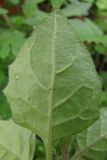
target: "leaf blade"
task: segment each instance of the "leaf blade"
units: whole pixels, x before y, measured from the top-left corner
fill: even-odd
[[[1,120],[0,123],[0,153],[3,153],[1,154],[0,155],[0,159],[4,159],[13,160],[17,159],[22,160],[32,160],[34,152],[33,153],[35,146],[35,138],[33,134],[28,130],[21,127],[15,124],[12,120],[6,121]],[[29,150],[30,152],[30,147],[32,147],[32,151],[30,154]],[[33,142],[31,146],[30,142]]]
[[[88,152],[91,153],[91,151],[94,155],[94,152],[105,152],[107,149],[107,129],[106,124],[107,114],[107,110],[104,106],[102,109],[101,107],[100,114],[100,118],[91,126],[86,130],[79,134],[78,133],[77,140],[79,148],[79,150],[75,156],[74,155],[74,160],[81,154],[81,156],[86,155],[88,156]]]
[[[90,125],[95,121],[96,121],[99,115],[98,108],[98,103],[100,94],[101,86],[100,81],[96,73],[95,68],[89,54],[86,49],[81,43],[78,39],[67,20],[60,12],[56,10],[56,11],[47,17],[35,30],[30,38],[26,43],[22,50],[19,54],[15,62],[11,65],[10,70],[10,81],[8,86],[5,92],[11,105],[12,110],[14,114],[13,115],[16,122],[25,127],[30,129],[42,138],[45,144],[47,153],[47,160],[51,158],[51,150],[54,140],[58,140],[63,137],[63,138],[77,133],[88,127]],[[81,125],[77,126],[79,122]]]

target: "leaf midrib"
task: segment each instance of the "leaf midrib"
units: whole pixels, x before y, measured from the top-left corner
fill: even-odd
[[[49,99],[49,105],[48,103],[49,107],[48,105],[49,111],[49,127],[48,140],[47,151],[48,149],[47,153],[48,155],[46,156],[49,157],[47,159],[48,160],[48,159],[49,158],[50,159],[52,155],[51,156],[52,146],[52,115],[53,101],[53,93],[55,78],[55,46],[57,45],[55,45],[57,30],[57,22],[56,17],[56,13],[55,11],[54,18],[54,28],[53,32],[52,45],[52,57],[51,55],[52,61],[52,78],[51,85],[49,86],[51,86],[50,90]]]

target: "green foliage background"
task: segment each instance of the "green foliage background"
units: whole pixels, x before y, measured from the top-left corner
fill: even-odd
[[[8,119],[12,116],[10,108],[2,91],[8,83],[8,70],[9,66],[15,59],[20,49],[23,45],[26,39],[31,33],[34,27],[35,27],[51,12],[52,8],[50,2],[47,0],[1,0],[0,3],[0,60],[0,119]],[[80,0],[82,1],[76,0],[52,0],[55,7],[60,5],[62,12],[68,17],[69,21],[74,28],[75,31],[86,46],[90,52],[96,67],[97,72],[98,72],[102,82],[103,86],[103,93],[101,97],[101,107],[107,107],[107,0]],[[90,153],[85,155],[82,160],[98,160],[98,156],[101,158],[99,160],[107,160],[107,155],[106,151],[104,152],[98,151],[94,152],[90,150]],[[37,146],[35,156],[39,159],[44,156],[45,152],[40,139],[38,138],[37,142]],[[75,150],[73,146],[72,152]],[[74,145],[75,147],[75,142]]]

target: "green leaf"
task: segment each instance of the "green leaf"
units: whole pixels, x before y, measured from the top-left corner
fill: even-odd
[[[10,54],[14,55],[16,58],[17,53],[19,52],[21,47],[22,47],[25,40],[25,34],[23,32],[16,30],[11,31],[11,30],[7,30],[2,31],[0,38],[0,58],[4,59],[3,60],[7,58]]]
[[[7,78],[4,71],[0,70],[0,90],[1,90],[5,83],[7,79]]]
[[[14,15],[16,16],[11,16],[10,19],[12,24],[15,24],[17,27],[23,25],[25,22],[25,17],[24,16],[20,16],[16,15],[18,16]]]
[[[96,37],[96,41],[103,44],[106,49],[107,47],[107,35],[103,35],[103,36]]]
[[[85,0],[83,1],[94,3],[95,0]]]
[[[73,19],[75,20],[70,20],[70,22],[72,26],[75,30],[78,35],[82,41],[94,42],[98,42],[102,43],[103,41],[101,37],[103,37],[103,33],[101,29],[100,29],[98,25],[95,24],[95,23],[88,19],[85,19],[84,21],[77,19]]]
[[[16,5],[20,2],[20,1],[21,0],[7,0]]]
[[[91,5],[92,4],[87,2],[87,3],[76,1],[75,3],[75,0],[71,3],[73,4],[69,4],[64,8],[63,8],[62,12],[63,10],[63,12],[67,17],[76,16],[88,15],[88,12],[91,6]]]
[[[104,71],[100,73],[101,79],[102,77],[103,87],[106,92],[107,90],[107,72],[105,71]]]
[[[6,121],[1,120],[0,123],[0,160],[4,160],[2,159],[9,160],[32,160],[33,158],[34,151],[35,145],[35,137],[30,131],[19,126],[15,124],[12,120]]]
[[[32,17],[29,18],[29,16],[25,21],[25,23],[32,26],[35,26],[42,22],[42,20],[46,18],[47,14],[41,11],[37,10],[36,15]]]
[[[26,20],[25,18],[25,23],[29,25],[33,25],[34,26],[38,24],[46,17],[46,13],[43,12],[38,9],[37,4],[38,3],[44,0],[36,0],[38,1],[34,0],[30,0],[32,1],[26,0],[23,6],[23,10],[25,15]]]
[[[83,156],[86,151],[91,149],[97,151],[107,151],[107,108],[102,108],[100,111],[100,117],[98,121],[97,121],[90,127],[89,128],[78,135],[77,139],[80,151],[75,158],[76,159],[81,153]]]
[[[4,60],[8,57],[10,52],[10,48],[8,44],[9,43],[3,43],[3,44],[0,51],[0,57],[3,61]]]
[[[0,119],[7,119],[11,118],[12,114],[11,116],[11,111],[8,103],[7,102],[5,97],[1,91],[0,94]]]
[[[3,15],[8,13],[8,11],[6,9],[2,8],[0,8],[0,15]]]
[[[85,160],[86,160],[86,157],[89,158],[88,160],[92,159],[90,160],[105,160],[106,158],[106,152],[98,151],[96,151],[91,149],[86,153],[84,154]]]
[[[107,106],[107,91],[103,92],[103,93],[101,97],[101,105],[103,106]]]
[[[107,10],[107,0],[97,0],[96,3],[97,7],[102,10]]]
[[[35,16],[37,8],[36,4],[36,0],[29,0],[31,1],[27,0],[26,0],[23,6],[23,10],[24,14],[26,17],[30,17]]]
[[[65,0],[51,0],[53,8],[60,8],[63,3]]]
[[[100,80],[95,70],[95,68],[91,58],[87,50],[79,40],[76,35],[68,21],[59,11],[55,11],[55,12],[48,16],[34,31],[31,37],[27,41],[21,51],[18,55],[16,60],[10,67],[9,75],[10,79],[7,88],[5,89],[5,93],[10,104],[13,112],[13,117],[15,121],[19,124],[31,129],[31,130],[42,138],[45,144],[47,153],[47,160],[51,160],[51,148],[54,141],[80,132],[87,127],[97,120],[99,116],[98,107],[101,90],[101,85]]]
[[[36,4],[37,4],[44,1],[45,0],[35,0]]]

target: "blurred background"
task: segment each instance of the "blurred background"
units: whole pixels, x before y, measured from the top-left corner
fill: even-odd
[[[0,0],[0,119],[8,119],[12,116],[10,108],[2,91],[8,83],[8,70],[9,66],[15,59],[17,55],[24,43],[27,37],[29,37],[33,29],[33,27],[38,25],[52,10],[51,5],[48,0]],[[103,93],[100,100],[101,106],[107,106],[107,0],[80,0],[82,1],[76,0],[62,0],[61,10],[69,20],[69,22],[75,30],[80,38],[84,43],[88,49],[92,57],[96,67],[96,69],[101,79],[103,86]],[[40,143],[38,138],[38,146],[37,148],[39,155],[43,154],[43,148]]]

